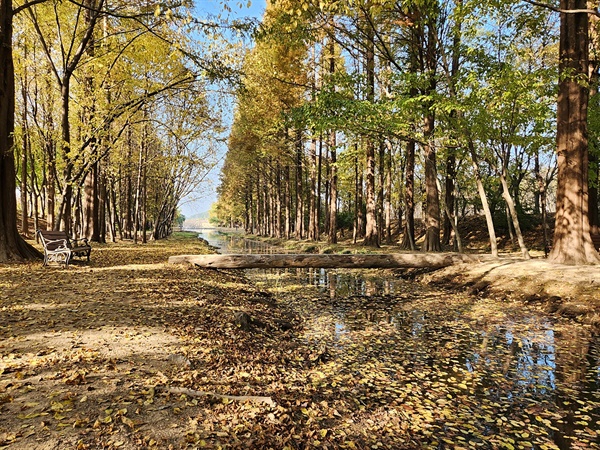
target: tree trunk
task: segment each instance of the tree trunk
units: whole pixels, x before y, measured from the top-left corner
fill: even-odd
[[[30,183],[32,194],[32,210],[33,220],[33,230],[35,231],[39,229],[39,216],[40,218],[39,209],[39,200],[41,196],[37,187],[37,181],[36,177],[35,166],[32,157],[32,165],[30,173]]]
[[[28,167],[29,140],[28,113],[28,81],[27,74],[24,72],[21,90],[23,103],[22,118],[22,142],[21,165],[20,201],[21,205],[21,231],[24,236],[29,236],[28,213],[28,185],[27,181]],[[24,53],[24,58],[26,58],[27,52],[25,47]]]
[[[147,171],[148,149],[148,143],[144,147],[144,163],[142,177],[142,204],[141,219],[142,239],[142,243],[145,244],[147,243],[147,185]]]
[[[315,138],[312,138],[309,150],[310,171],[309,176],[309,191],[308,202],[309,218],[308,239],[316,241],[318,238],[318,225],[317,202],[316,188],[317,180],[316,181],[317,161],[316,148],[317,142]]]
[[[366,199],[366,229],[363,244],[367,246],[379,247],[379,239],[377,223],[375,188],[375,169],[376,165],[375,156],[375,147],[372,136],[366,136],[366,185],[365,189]],[[375,101],[375,63],[374,40],[374,31],[370,25],[366,25],[365,59],[366,81],[366,100],[372,103]]]
[[[588,207],[589,209],[588,214],[590,225],[590,234],[595,235],[600,234],[600,212],[598,203],[599,197],[600,169],[598,155],[594,152],[588,151],[588,164],[590,172],[594,171],[593,182],[589,183],[588,194]],[[598,90],[599,76],[598,71],[600,68],[600,61],[589,62],[590,86],[590,104],[592,101],[597,109],[599,104],[598,99]],[[597,26],[600,22],[600,18],[594,18],[592,24]],[[592,45],[596,45],[600,44],[597,39]],[[596,141],[596,147],[598,147],[600,142]]]
[[[389,139],[386,143],[388,150],[385,167],[385,187],[384,208],[385,228],[386,244],[392,244],[392,230],[391,226],[392,216],[392,206],[391,202],[392,186],[392,145]]]
[[[354,186],[355,190],[354,195],[354,209],[353,232],[353,243],[356,244],[357,240],[360,235],[360,231],[362,227],[362,178],[358,175],[363,173],[362,172],[359,167],[358,157],[354,157],[354,161],[355,181]]]
[[[489,205],[480,172],[478,160],[473,141],[469,138],[468,144],[473,166],[473,170],[479,195],[482,203],[482,206],[486,220],[490,242],[491,255],[497,258],[498,254],[497,242],[492,215]]]
[[[95,242],[99,242],[99,222],[98,217],[99,201],[98,178],[98,163],[94,163],[90,168],[84,180],[83,212],[84,224],[84,230],[83,235],[90,240]]]
[[[329,210],[329,226],[328,241],[331,245],[337,243],[337,211],[338,189],[337,161],[336,142],[336,133],[333,129],[330,134],[329,144],[330,154],[330,187]]]
[[[13,148],[15,101],[15,85],[12,46],[12,0],[0,0],[0,262],[15,261],[37,258],[41,256],[36,250],[22,239],[17,230],[16,185],[16,178]]]
[[[171,256],[168,260],[170,264],[194,264],[201,267],[220,268],[336,268],[384,268],[417,267],[439,268],[458,263],[471,262],[475,259],[467,255],[453,254],[393,253],[395,254],[363,254],[359,255],[339,254],[251,254],[203,255],[189,255]]]
[[[133,169],[133,145],[132,127],[129,125],[127,133],[127,150],[125,184],[125,210],[122,214],[122,218],[124,221],[124,234],[126,238],[131,239],[133,236],[132,232],[133,228],[133,220],[132,222],[133,214],[132,212],[133,208],[132,202],[133,196],[132,175]]]
[[[590,154],[589,157],[590,167],[593,167],[595,171],[595,175],[596,183],[589,187],[589,213],[588,213],[590,225],[590,233],[595,234],[600,234],[600,212],[598,206],[599,197],[598,186],[598,182],[600,182],[600,178],[599,161],[597,157]]]
[[[448,204],[444,202],[442,206],[443,206],[443,210],[445,218],[447,218],[450,224],[451,228],[454,233],[454,239],[455,243],[454,247],[456,248],[459,253],[463,253],[464,251],[460,234],[458,228],[456,219],[453,213],[452,209],[450,209]],[[439,179],[438,181],[438,190],[441,190],[441,186],[439,184]]]
[[[48,136],[44,144],[46,152],[47,163],[46,192],[46,214],[47,230],[49,231],[54,229],[55,219],[55,214],[56,202],[55,198],[56,192],[56,165],[55,156],[56,152],[55,143],[53,142],[51,137]]]
[[[295,238],[299,240],[304,238],[304,210],[303,187],[304,182],[303,177],[303,163],[302,152],[303,148],[302,131],[297,129],[295,143],[296,151],[296,221]]]
[[[415,158],[415,150],[416,144],[414,140],[409,140],[406,147],[405,178],[405,216],[403,241],[400,248],[406,249],[415,250],[414,217],[414,180]]]
[[[445,191],[445,200],[444,202],[446,210],[450,215],[446,214],[444,217],[443,234],[442,244],[449,245],[451,236],[451,232],[453,228],[450,217],[454,211],[455,199],[455,184],[454,186],[456,175],[456,158],[454,154],[454,149],[451,148],[447,150],[449,153],[446,159],[446,168]]]
[[[70,74],[66,73],[63,77],[61,89],[61,136],[62,140],[61,144],[64,157],[66,161],[65,167],[63,171],[64,179],[64,186],[62,192],[62,197],[57,220],[55,224],[55,229],[62,228],[67,234],[71,234],[72,197],[73,192],[71,176],[72,176],[73,164],[68,157],[70,150],[70,124],[69,120],[70,92]]]
[[[557,188],[557,204],[553,247],[549,257],[550,261],[558,263],[577,264],[600,263],[600,255],[595,249],[591,240],[588,213],[588,146],[587,123],[588,89],[583,81],[588,76],[588,13],[567,14],[561,13],[559,60],[559,89],[557,109],[557,157],[558,165]],[[585,0],[560,0],[560,9],[585,9],[587,5]]]
[[[142,192],[142,186],[143,156],[144,152],[143,150],[146,145],[146,140],[147,136],[145,130],[145,125],[144,128],[144,132],[142,136],[139,151],[137,174],[136,189],[135,193],[134,214],[133,240],[136,245],[138,241],[138,232],[140,225],[141,196]]]
[[[321,232],[321,225],[320,221],[321,215],[321,202],[322,180],[322,176],[323,144],[323,140],[320,135],[319,142],[319,146],[317,162],[317,175],[316,198],[316,216],[317,236],[317,240],[319,239]]]
[[[516,206],[510,193],[508,183],[506,178],[507,174],[506,168],[503,168],[500,175],[500,179],[502,187],[502,194],[507,206],[509,214],[509,218],[512,222],[523,259],[530,259],[529,253],[524,241],[523,235],[520,228]]]
[[[432,251],[434,252],[441,251],[440,234],[440,216],[439,193],[437,185],[436,155],[433,145],[429,141],[432,137],[434,126],[434,118],[432,114],[428,114],[425,119],[424,134],[427,141],[424,146],[425,168],[426,206],[426,216],[425,220],[426,230],[425,238],[421,250],[427,252]]]
[[[539,208],[538,212],[541,212],[542,217],[543,237],[543,241],[544,253],[547,258],[549,251],[549,240],[547,218],[547,205],[546,184],[544,179],[539,169],[539,154],[535,154],[535,164],[536,168],[535,172],[538,191],[536,194],[536,198],[539,204],[538,207]]]

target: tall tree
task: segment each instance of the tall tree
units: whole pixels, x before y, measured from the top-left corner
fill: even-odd
[[[363,244],[369,246],[379,246],[379,236],[377,224],[375,188],[375,169],[376,165],[374,136],[368,135],[365,142],[366,156],[365,198],[366,204],[366,229]],[[363,10],[365,26],[364,25],[365,54],[366,100],[373,104],[375,100],[375,30],[373,26],[373,19],[371,15],[371,11],[366,6]]]
[[[14,68],[12,49],[13,15],[32,3],[25,4],[15,10],[12,7],[12,0],[0,0],[0,262],[29,259],[39,257],[39,252],[23,240],[17,229],[16,180],[14,154],[15,86]]]
[[[586,0],[560,0],[560,6],[563,11],[560,16],[559,73],[559,89],[557,111],[557,144],[558,166],[557,205],[553,248],[548,258],[553,262],[571,264],[600,263],[600,255],[595,249],[591,240],[588,212],[588,140],[587,121],[589,90],[587,86],[589,41],[588,30],[588,12],[574,12],[574,10],[585,10],[587,6]]]

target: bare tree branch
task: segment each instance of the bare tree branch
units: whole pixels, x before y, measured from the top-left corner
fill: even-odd
[[[566,14],[577,14],[584,13],[594,15],[600,18],[600,13],[597,8],[591,9],[579,9],[567,10],[555,7],[551,5],[533,0],[522,0],[525,2],[534,6],[537,6],[545,8],[555,12]]]

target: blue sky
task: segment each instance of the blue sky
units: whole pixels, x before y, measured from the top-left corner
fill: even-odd
[[[251,0],[250,2],[247,0],[243,1],[233,0],[195,0],[195,8],[199,15],[206,13],[216,15],[225,11],[224,5],[226,5],[230,8],[232,17],[243,17],[250,16],[258,18],[262,18],[265,8],[266,0]]]
[[[225,19],[235,19],[247,17],[252,17],[261,20],[266,7],[266,0],[239,1],[237,0],[195,0],[195,7],[196,15],[200,18],[208,16],[206,15],[215,16],[220,15]],[[189,217],[209,210],[212,203],[216,201],[216,189],[218,182],[221,165],[219,163],[211,172],[206,183],[201,187],[201,191],[195,192],[183,199],[179,206],[184,216]],[[225,146],[221,145],[220,152],[222,157],[226,150]],[[225,5],[230,9],[226,10]],[[231,110],[228,115],[232,115]]]

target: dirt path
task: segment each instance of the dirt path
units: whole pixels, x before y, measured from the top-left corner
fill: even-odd
[[[248,283],[240,272],[195,269],[165,264],[169,256],[177,254],[200,254],[210,251],[203,243],[190,237],[136,246],[127,243],[94,246],[91,263],[76,263],[68,269],[45,268],[40,264],[0,266],[0,449],[103,449],[258,448],[402,449],[439,448],[442,442],[470,439],[482,448],[501,448],[504,442],[531,441],[543,448],[555,448],[545,428],[553,416],[552,404],[533,405],[530,413],[541,420],[525,426],[530,437],[525,439],[520,420],[528,415],[512,406],[504,411],[502,400],[470,396],[478,388],[472,374],[460,372],[448,379],[447,366],[461,355],[458,347],[431,348],[425,344],[420,353],[405,347],[412,343],[385,321],[374,322],[364,330],[352,330],[361,340],[338,356],[335,348],[321,345],[336,325],[327,324],[321,333],[308,339],[303,327],[312,312],[289,308],[285,292],[276,298]],[[424,296],[419,305],[432,316],[441,313],[451,294]],[[186,389],[230,396],[266,396],[273,402],[245,402],[207,395],[186,395]],[[250,323],[251,332],[241,329],[233,320],[236,312],[245,311],[256,321]],[[461,283],[486,280],[489,274],[500,273],[502,266],[481,268],[482,272]],[[485,421],[500,414],[514,420],[499,427]],[[442,351],[443,360],[438,367],[427,365],[432,352]],[[471,309],[472,299],[456,294],[455,301]],[[548,275],[550,269],[540,266],[535,279]],[[303,297],[296,304],[305,305],[308,300],[318,311],[319,303]],[[405,298],[385,298],[384,302],[405,302]],[[438,273],[437,281],[457,275]],[[524,283],[515,277],[514,292]],[[576,275],[564,272],[565,281]]]
[[[186,386],[219,392],[225,383],[228,394],[237,394],[241,387],[223,374],[244,361],[231,355],[240,349],[228,338],[237,332],[231,320],[233,312],[242,306],[260,316],[260,304],[254,307],[247,302],[255,295],[236,273],[205,271],[164,264],[170,254],[208,252],[206,246],[193,240],[172,241],[135,247],[127,244],[95,245],[91,264],[75,263],[68,270],[36,264],[0,266],[0,448],[33,449],[181,447],[186,435],[194,430],[188,419],[197,414],[199,401],[160,392],[158,386]],[[252,393],[252,387],[244,386],[244,394]]]

